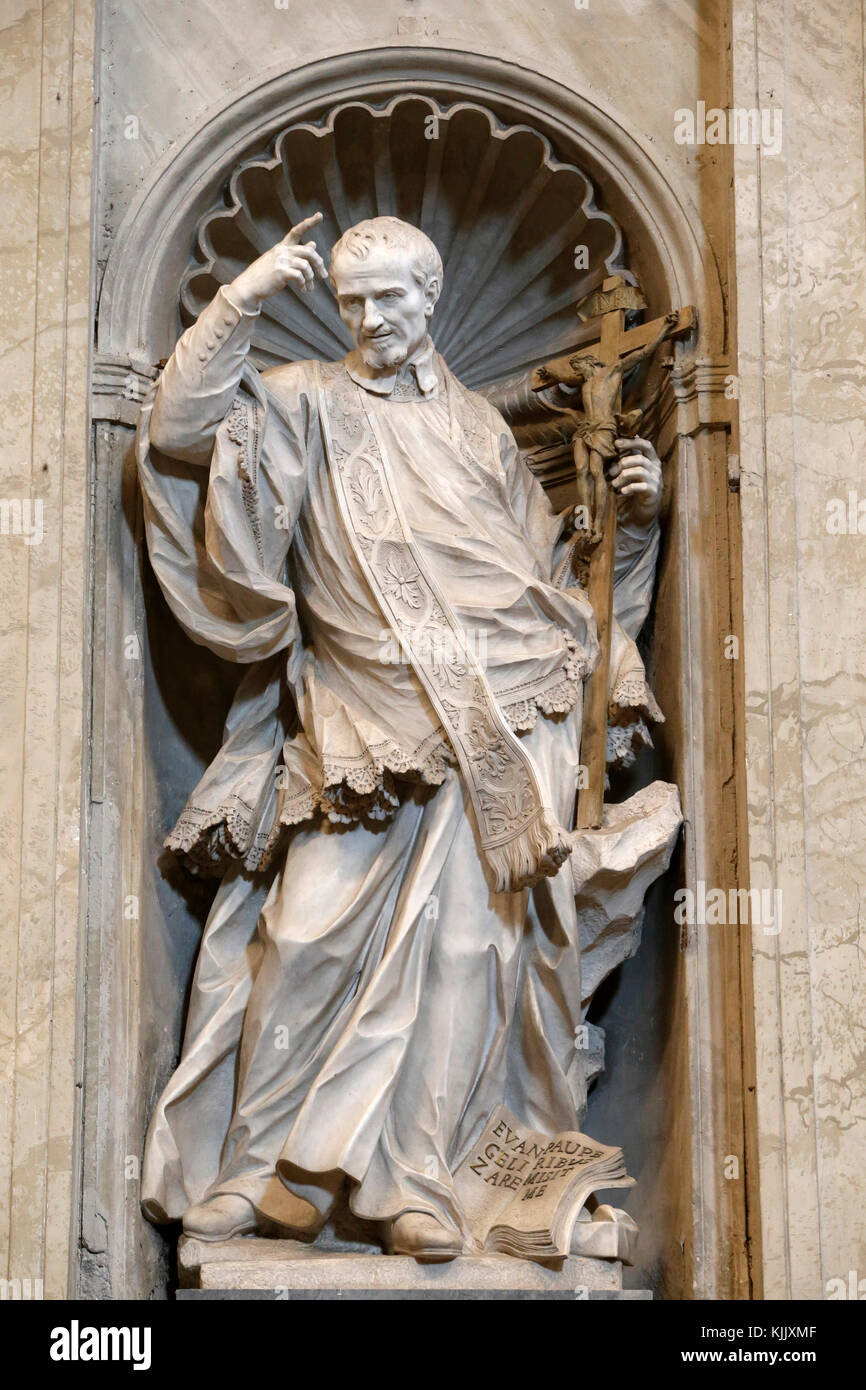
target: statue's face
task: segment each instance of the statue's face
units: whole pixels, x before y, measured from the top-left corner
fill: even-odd
[[[605,363],[595,356],[589,355],[580,359],[582,364],[582,374],[585,380],[590,380],[596,371],[604,369]]]
[[[365,260],[359,261],[348,255],[339,257],[332,268],[340,313],[367,365],[375,369],[399,366],[423,344],[439,290],[434,278],[424,287],[413,275],[414,257],[408,251],[382,246],[373,248]]]

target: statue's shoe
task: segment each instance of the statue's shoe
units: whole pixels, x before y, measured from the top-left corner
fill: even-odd
[[[638,1228],[632,1217],[625,1211],[605,1204],[596,1206],[592,1214],[584,1206],[573,1228],[570,1249],[570,1255],[592,1258],[617,1259],[629,1265],[633,1263],[638,1235]]]
[[[219,1194],[187,1209],[183,1219],[183,1229],[186,1234],[202,1240],[214,1242],[227,1240],[235,1236],[255,1231],[260,1224],[254,1207],[246,1198],[231,1194]]]
[[[446,1260],[455,1258],[463,1253],[463,1242],[458,1233],[428,1213],[409,1211],[403,1213],[392,1222],[389,1237],[389,1250],[391,1254],[412,1256],[417,1259],[434,1260]]]

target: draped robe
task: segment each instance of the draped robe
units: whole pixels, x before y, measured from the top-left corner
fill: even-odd
[[[388,1220],[407,1210],[427,1211],[467,1234],[450,1178],[496,1104],[505,1103],[526,1125],[543,1130],[573,1128],[586,1100],[573,1040],[581,1008],[579,931],[569,867],[519,892],[497,892],[481,846],[478,820],[447,727],[361,566],[340,508],[323,393],[333,381],[362,396],[419,551],[483,671],[498,715],[520,741],[555,820],[570,828],[578,773],[583,679],[597,659],[595,624],[588,600],[573,578],[566,518],[555,516],[500,415],[455,380],[430,343],[392,377],[369,373],[356,353],[332,368],[305,362],[257,373],[246,362],[253,322],[221,292],[179,343],[142,415],[138,445],[149,553],[170,607],[189,635],[229,660],[250,663],[227,720],[224,742],[166,842],[195,870],[222,875],[196,965],[182,1058],[155,1109],[144,1152],[143,1205],[154,1220],[176,1219],[193,1203],[223,1191],[244,1195],[268,1218],[289,1220],[288,1193],[304,1197],[325,1213],[348,1176],[352,1209],[364,1218]],[[627,759],[658,713],[632,639],[648,608],[658,541],[655,527],[624,531],[618,554],[610,755]],[[396,564],[381,579],[405,597],[407,577]]]

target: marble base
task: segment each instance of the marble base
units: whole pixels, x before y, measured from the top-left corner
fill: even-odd
[[[421,1263],[408,1257],[361,1253],[320,1251],[296,1241],[241,1237],[220,1243],[210,1243],[182,1236],[178,1250],[180,1296],[307,1298],[337,1296],[362,1297],[495,1297],[521,1296],[564,1299],[652,1297],[648,1292],[622,1290],[622,1266],[619,1261],[571,1257],[554,1266],[497,1255],[460,1258],[442,1263]]]

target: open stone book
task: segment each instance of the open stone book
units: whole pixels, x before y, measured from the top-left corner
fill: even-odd
[[[588,1197],[598,1189],[634,1186],[634,1180],[627,1175],[621,1149],[602,1144],[576,1131],[562,1132],[552,1136],[527,1129],[502,1105],[494,1110],[477,1142],[455,1173],[454,1186],[473,1234],[474,1253],[500,1253],[524,1258],[541,1259],[564,1257],[572,1252],[574,1228],[578,1220],[597,1228],[600,1212],[610,1234],[621,1237],[609,1248],[585,1252],[619,1256],[625,1230],[615,1231],[621,1217],[625,1228],[636,1229],[628,1217],[609,1208],[600,1208],[595,1220],[587,1222],[588,1213],[581,1212]]]

